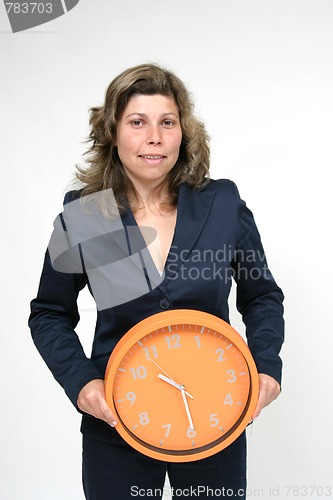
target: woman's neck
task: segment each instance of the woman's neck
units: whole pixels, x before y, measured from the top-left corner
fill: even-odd
[[[130,204],[135,213],[142,210],[148,210],[159,213],[168,212],[172,209],[171,204],[170,197],[167,186],[168,185],[164,184],[159,186],[146,186],[142,185],[138,186],[134,186],[136,191],[136,197],[131,201],[130,199]]]

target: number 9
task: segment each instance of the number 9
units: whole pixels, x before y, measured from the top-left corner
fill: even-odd
[[[130,401],[130,404],[133,405],[136,399],[136,394],[133,392],[127,392],[126,397],[127,400]]]

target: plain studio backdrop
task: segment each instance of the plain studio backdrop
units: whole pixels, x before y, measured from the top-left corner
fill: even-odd
[[[333,494],[332,465],[332,311],[333,307],[331,247],[332,238],[330,170],[332,166],[333,68],[333,2],[329,0],[172,0],[157,3],[152,0],[80,0],[79,4],[65,15],[49,23],[21,33],[11,33],[4,5],[0,5],[1,92],[1,256],[2,264],[1,337],[1,434],[0,499],[8,500],[82,500],[80,418],[44,364],[32,342],[27,325],[30,301],[36,294],[43,257],[52,229],[52,223],[62,206],[63,195],[86,148],[83,142],[88,132],[88,107],[102,103],[106,86],[122,69],[145,62],[156,62],[176,72],[188,86],[196,104],[196,114],[205,122],[211,138],[211,177],[230,178],[237,183],[242,197],[254,213],[273,274],[285,293],[286,342],[282,352],[284,363],[283,390],[281,397],[263,412],[248,433],[248,498],[267,498],[326,497]],[[87,294],[81,298],[81,322],[77,331],[89,353],[95,315]],[[241,319],[232,304],[232,324],[243,332]],[[167,488],[165,498],[171,497]]]

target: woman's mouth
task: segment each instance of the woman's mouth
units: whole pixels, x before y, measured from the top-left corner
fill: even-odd
[[[156,160],[157,159],[162,159],[166,157],[163,155],[139,155],[141,158],[148,159]]]
[[[146,154],[148,155],[139,155],[139,157],[149,164],[157,164],[163,161],[166,157],[167,156],[161,155],[152,155]]]

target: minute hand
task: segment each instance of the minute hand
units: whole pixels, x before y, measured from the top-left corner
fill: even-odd
[[[185,408],[189,422],[191,431],[192,430],[194,430],[194,426],[191,415],[189,407],[187,401],[184,389],[181,389],[181,393],[185,407]]]
[[[184,386],[177,383],[173,380],[169,378],[162,374],[159,374],[158,377],[159,378],[164,381],[168,383],[172,386],[182,391],[189,397],[194,400],[193,396],[186,391],[184,390]]]

